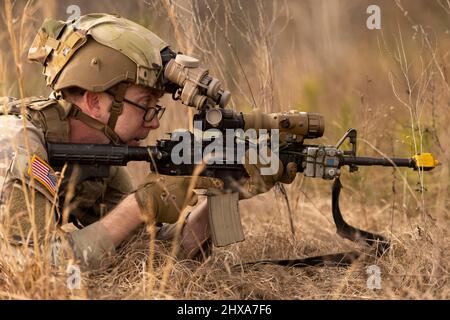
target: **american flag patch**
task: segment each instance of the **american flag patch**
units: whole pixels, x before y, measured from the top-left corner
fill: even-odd
[[[55,173],[51,167],[43,160],[36,155],[34,155],[31,160],[28,170],[28,174],[32,177],[38,181],[48,189],[53,196],[54,196],[56,192],[57,178]]]

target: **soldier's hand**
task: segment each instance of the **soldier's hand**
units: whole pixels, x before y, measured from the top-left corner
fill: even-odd
[[[293,162],[289,162],[285,167],[276,154],[269,149],[268,150],[267,154],[269,158],[264,163],[260,157],[257,157],[257,161],[254,165],[250,163],[250,150],[247,151],[243,160],[243,165],[248,173],[249,177],[245,182],[240,191],[240,198],[245,199],[250,198],[256,195],[267,192],[269,190],[278,182],[289,184],[292,183],[296,176],[297,172],[297,165]],[[265,168],[267,172],[263,172]],[[268,172],[270,174],[263,174]],[[268,169],[272,168],[272,170]]]
[[[136,190],[135,196],[146,223],[153,223],[157,222],[166,223],[173,223],[177,221],[183,209],[187,206],[194,206],[197,202],[197,196],[192,189],[207,189],[214,188],[219,189],[223,188],[223,183],[220,179],[201,177],[173,176],[150,174],[146,177],[146,181]]]

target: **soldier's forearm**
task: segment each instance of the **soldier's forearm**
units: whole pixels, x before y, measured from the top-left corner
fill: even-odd
[[[104,226],[110,236],[112,243],[116,247],[130,235],[137,227],[143,223],[143,217],[140,212],[139,206],[133,193],[126,197],[121,203],[99,222]],[[193,209],[186,222],[181,240],[181,246],[189,258],[195,255],[202,245],[209,237],[208,222],[208,209],[207,202],[205,201]]]
[[[103,218],[100,222],[105,228],[108,232],[115,247],[116,247],[132,233],[139,225],[143,223],[138,204],[135,198],[134,193],[128,196],[120,203],[107,215]]]

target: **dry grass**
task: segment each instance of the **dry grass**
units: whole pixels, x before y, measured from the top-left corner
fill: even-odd
[[[47,94],[39,68],[25,62],[27,46],[44,17],[52,15],[64,19],[67,5],[78,3],[82,12],[116,12],[146,25],[179,49],[200,57],[233,93],[232,107],[245,112],[256,106],[270,112],[293,108],[323,113],[326,120],[325,137],[319,141],[332,144],[351,126],[359,130],[359,154],[376,155],[380,153],[403,156],[422,151],[432,151],[443,164],[437,169],[428,173],[378,168],[363,168],[353,175],[343,174],[344,188],[341,207],[347,220],[358,227],[383,233],[392,240],[392,248],[384,257],[377,259],[367,255],[348,268],[318,268],[294,269],[263,265],[243,269],[231,267],[236,264],[257,259],[302,257],[358,247],[335,235],[330,206],[330,182],[298,179],[287,190],[294,214],[295,240],[291,232],[288,212],[281,196],[272,192],[241,202],[241,212],[246,238],[245,242],[214,250],[212,257],[202,264],[191,262],[175,262],[169,274],[169,286],[162,278],[171,250],[158,243],[151,269],[149,265],[150,241],[145,232],[141,232],[121,248],[112,268],[96,273],[83,273],[81,290],[69,290],[66,285],[67,277],[65,266],[53,271],[44,261],[31,261],[24,270],[7,259],[5,243],[1,243],[0,270],[0,298],[105,299],[450,299],[450,289],[449,150],[450,91],[448,79],[450,62],[449,1],[379,1],[382,12],[382,31],[369,31],[365,26],[369,1],[279,1],[272,3],[265,1],[171,1],[97,2],[69,1],[16,1],[8,12],[3,7],[0,31],[0,95],[11,96]],[[177,105],[165,97],[169,109],[160,129],[151,134],[148,144],[173,129],[188,126],[184,106]],[[374,264],[381,268],[382,290],[367,289],[367,267]],[[146,170],[146,164],[132,164],[129,169],[139,183],[139,170]]]

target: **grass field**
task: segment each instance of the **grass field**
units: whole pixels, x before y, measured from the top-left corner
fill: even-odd
[[[289,212],[282,194],[274,190],[241,203],[240,208],[246,238],[244,242],[221,248],[215,248],[211,257],[204,263],[170,261],[169,248],[158,245],[156,253],[150,251],[148,237],[143,231],[122,247],[112,268],[96,273],[83,273],[80,289],[68,289],[66,265],[55,271],[39,258],[24,269],[10,263],[5,250],[0,251],[0,299],[132,299],[450,299],[450,162],[450,83],[450,4],[449,0],[419,1],[376,1],[381,10],[381,30],[369,30],[366,25],[369,14],[365,11],[372,1],[333,0],[283,1],[244,0],[218,1],[189,0],[129,1],[6,1],[1,2],[0,39],[0,96],[48,95],[39,66],[26,61],[27,52],[35,33],[45,17],[55,17],[64,20],[78,11],[70,6],[77,5],[82,14],[93,12],[118,13],[148,27],[178,50],[200,58],[233,94],[231,105],[235,110],[247,112],[256,107],[271,112],[293,109],[321,113],[325,118],[325,134],[317,143],[335,144],[350,126],[359,130],[358,151],[360,155],[376,156],[382,154],[403,157],[422,152],[432,152],[441,163],[434,171],[422,173],[406,169],[378,168],[362,168],[356,173],[344,172],[341,208],[346,219],[353,225],[385,235],[392,241],[391,251],[379,259],[367,254],[347,268],[311,268],[299,269],[265,265],[243,268],[232,268],[235,264],[260,259],[286,259],[362,248],[336,235],[331,213],[331,183],[299,177],[286,188],[291,207],[295,234],[291,232]],[[189,125],[185,106],[165,97],[161,100],[168,108],[159,129],[151,133],[147,141],[150,145],[167,132]],[[379,266],[381,273],[381,289],[369,289],[367,269],[372,265]],[[131,163],[128,169],[139,185],[147,166],[141,163]]]

